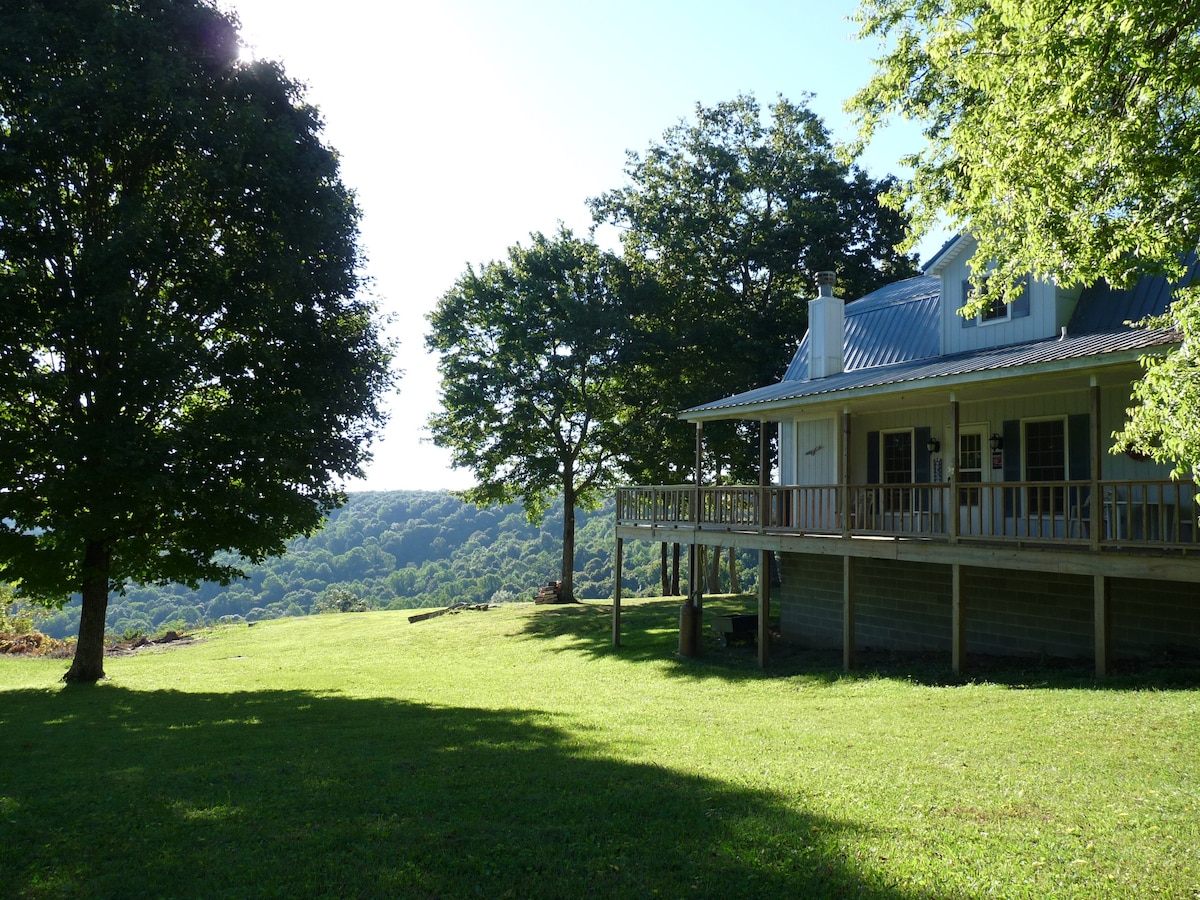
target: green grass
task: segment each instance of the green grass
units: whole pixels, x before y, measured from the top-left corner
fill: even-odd
[[[1131,673],[1096,685],[1086,668],[993,667],[975,681],[955,682],[941,660],[875,660],[851,677],[838,672],[836,655],[782,653],[766,676],[757,671],[752,648],[719,649],[709,634],[701,660],[676,660],[678,601],[636,601],[625,606],[623,649],[610,649],[607,605],[514,606],[411,623],[393,612],[288,619],[216,630],[190,645],[107,660],[108,682],[93,687],[59,686],[64,660],[0,658],[0,895],[18,897],[689,897],[1046,898],[1200,897],[1200,672]]]

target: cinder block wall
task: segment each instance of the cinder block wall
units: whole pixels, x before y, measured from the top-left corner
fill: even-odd
[[[1113,654],[1118,658],[1159,658],[1165,656],[1200,656],[1200,585],[1175,582],[1155,582],[1113,579],[1111,583],[1110,604],[1110,632],[1113,643]]]
[[[966,604],[966,652],[1008,655],[1040,655],[1058,657],[1093,657],[1095,648],[1093,622],[1093,581],[1091,577],[1051,573],[963,567],[963,594]]]
[[[1094,650],[1092,577],[963,567],[963,582],[967,628],[967,653],[1092,658]],[[857,561],[856,646],[860,648],[950,652],[952,627],[950,566],[867,559]],[[1200,656],[1200,585],[1113,579],[1111,593],[1111,634],[1114,658],[1144,658],[1165,654]],[[842,645],[842,558],[834,556],[780,554],[781,587],[779,591],[781,630],[785,638],[805,648],[836,649]]]

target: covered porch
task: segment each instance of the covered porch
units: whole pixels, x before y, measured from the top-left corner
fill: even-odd
[[[950,504],[959,486],[928,484],[910,486],[907,507],[879,485],[778,486],[665,486],[621,488],[617,492],[616,559],[612,641],[619,646],[621,564],[625,540],[688,544],[690,566],[696,567],[696,547],[734,547],[759,550],[758,663],[765,667],[769,662],[771,604],[768,553],[785,553],[840,559],[843,664],[847,671],[855,666],[857,593],[856,573],[863,560],[885,560],[903,564],[931,564],[948,573],[951,666],[960,675],[966,666],[971,598],[966,572],[1005,571],[1083,578],[1091,582],[1091,639],[1097,676],[1106,675],[1112,660],[1112,585],[1115,578],[1127,583],[1200,583],[1200,560],[1192,483],[1151,479],[1089,482],[1026,482],[986,486],[992,507],[1002,510],[1008,493],[1014,514],[971,518],[972,505]],[[698,647],[704,607],[698,578],[689,578],[689,597],[681,612],[680,652],[687,655]],[[1028,501],[1029,497],[1052,497],[1061,492],[1061,514]],[[1017,493],[1027,501],[1017,515]]]

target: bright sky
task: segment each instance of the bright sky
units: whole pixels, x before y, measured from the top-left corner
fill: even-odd
[[[625,150],[643,151],[669,127],[691,116],[697,103],[709,106],[752,92],[765,107],[779,95],[798,101],[805,92],[837,139],[848,140],[853,130],[841,104],[866,82],[879,47],[856,41],[852,0],[744,0],[737,4],[707,0],[391,0],[221,0],[241,18],[243,38],[259,56],[280,60],[291,77],[308,85],[307,98],[323,111],[327,142],[341,153],[343,181],[355,191],[364,215],[362,231],[375,292],[393,318],[392,333],[401,340],[400,363],[405,372],[389,425],[364,482],[350,484],[351,490],[460,489],[472,485],[471,472],[449,468],[449,454],[430,444],[424,423],[438,404],[435,362],[424,350],[425,316],[466,267],[499,259],[534,231],[551,232],[560,221],[583,234],[591,223],[585,199],[624,184]],[[895,126],[872,144],[862,162],[876,178],[897,170],[899,157],[920,147],[918,130]],[[941,242],[933,239],[920,245],[923,259]]]

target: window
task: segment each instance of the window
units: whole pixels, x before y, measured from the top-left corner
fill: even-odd
[[[1024,432],[1025,480],[1032,482],[1061,482],[1066,480],[1066,438],[1065,421],[1061,419],[1024,422]],[[1064,510],[1064,490],[1063,486],[1035,485],[1028,489],[1030,515],[1061,515]]]
[[[962,320],[962,327],[967,328],[980,324],[998,323],[1020,318],[1030,315],[1030,294],[1029,283],[1027,279],[1021,283],[1020,288],[1010,304],[1006,304],[998,297],[992,298],[987,306],[976,317]],[[963,279],[962,284],[962,303],[964,307],[975,294],[969,279]],[[983,282],[986,285],[988,279],[985,275]]]
[[[960,484],[979,484],[983,481],[984,451],[983,432],[960,433],[959,440],[959,467],[957,473],[957,479]],[[981,501],[981,487],[960,487],[959,492],[959,506],[978,506]]]
[[[991,299],[988,306],[980,313],[980,321],[984,323],[994,321],[1009,319],[1009,305],[1003,302],[1003,299],[997,296]]]
[[[882,472],[883,482],[887,484],[913,483],[913,460],[912,443],[913,437],[911,431],[883,433]]]

